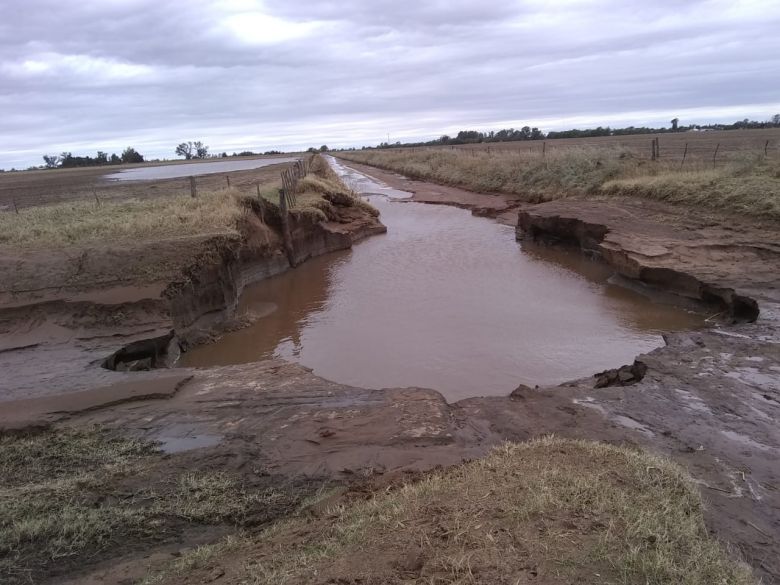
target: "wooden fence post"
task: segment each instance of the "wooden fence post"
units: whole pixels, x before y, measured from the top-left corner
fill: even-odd
[[[16,215],[17,214],[18,216],[19,212],[16,201],[15,196],[12,196],[12,201]]]
[[[651,160],[654,161],[656,160],[655,151],[655,138],[651,139]]]
[[[767,156],[768,154],[768,146],[770,141],[768,140],[766,140],[764,150],[764,155]]]
[[[544,158],[546,155],[546,142],[547,141],[543,142],[542,155]]]
[[[190,185],[190,193],[192,198],[196,198],[197,196],[197,191],[195,177],[190,175],[189,179]]]
[[[715,167],[716,163],[716,158],[718,153],[719,147],[719,143],[717,143],[716,146],[713,156],[713,167]]]
[[[656,144],[656,160],[660,160],[660,142],[659,137],[657,137],[655,138]]]
[[[282,228],[283,243],[290,266],[294,268],[296,264],[289,223],[287,196],[284,189],[279,189],[279,205]]]
[[[685,161],[686,159],[688,147],[688,143],[685,143],[685,145],[683,157],[681,163],[681,167],[680,167],[682,170]]]
[[[225,177],[226,179],[227,187],[229,190],[230,186],[230,179],[229,175],[226,175]]]

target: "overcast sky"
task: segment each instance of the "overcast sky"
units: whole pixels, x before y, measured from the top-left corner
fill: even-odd
[[[148,157],[173,157],[174,146],[184,140],[203,140],[213,152],[301,148],[326,143],[331,147],[373,145],[385,140],[429,139],[464,128],[485,129],[530,125],[545,130],[602,125],[665,125],[675,115],[684,123],[767,118],[780,111],[780,1],[562,0],[371,0],[298,1],[284,0],[122,0],[80,1],[0,0],[0,169],[40,164],[43,153],[94,154],[95,150],[118,151],[131,144]]]

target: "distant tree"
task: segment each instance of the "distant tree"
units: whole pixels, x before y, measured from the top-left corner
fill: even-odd
[[[43,159],[47,168],[55,168],[59,165],[60,161],[60,157],[56,155],[43,155]]]
[[[319,149],[320,152],[327,152],[329,150],[327,145],[322,145]]]
[[[193,146],[195,149],[195,158],[206,158],[208,154],[209,147],[205,145],[200,141],[193,142]]]
[[[780,114],[775,114],[774,116],[773,114],[771,121],[774,126],[780,126]]]
[[[227,158],[228,156],[227,152],[222,152],[220,156],[222,158]]]
[[[307,152],[312,153],[317,153],[318,151],[318,149],[314,147],[309,147],[307,151]]]
[[[176,156],[182,156],[187,160],[195,158],[206,158],[208,155],[208,151],[209,147],[205,145],[200,141],[190,142],[183,142],[176,147],[175,152]]]
[[[671,120],[672,130],[672,131],[676,131],[678,128],[679,119],[678,118],[674,118]]]
[[[116,153],[112,153],[109,160],[110,164],[119,164],[121,163],[121,159]]]
[[[123,152],[121,157],[122,163],[140,163],[144,161],[144,157],[139,153],[132,147],[127,147]]]
[[[180,143],[176,148],[174,153],[178,156],[183,156],[187,160],[193,159],[193,145],[192,141]]]
[[[107,153],[102,151],[98,151],[96,157],[95,162],[96,160],[96,164],[107,164],[108,162],[108,155]]]

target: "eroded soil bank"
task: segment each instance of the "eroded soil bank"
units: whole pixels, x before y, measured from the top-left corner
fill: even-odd
[[[290,478],[305,475],[349,484],[357,477],[386,481],[406,472],[459,463],[483,454],[504,440],[523,440],[548,433],[639,445],[669,455],[686,466],[702,485],[710,528],[723,540],[733,544],[768,584],[780,577],[780,467],[779,463],[780,369],[777,272],[780,235],[774,225],[713,216],[694,215],[675,208],[638,202],[593,202],[565,201],[531,207],[501,196],[479,194],[412,181],[372,169],[367,172],[396,189],[414,192],[414,200],[462,206],[514,226],[523,212],[522,226],[544,226],[546,234],[573,242],[600,256],[625,277],[640,276],[662,289],[674,281],[674,291],[716,302],[741,323],[729,327],[666,336],[667,346],[637,358],[647,367],[641,380],[609,375],[606,379],[631,384],[602,386],[594,376],[549,388],[520,388],[509,397],[473,398],[449,405],[437,391],[416,388],[369,390],[328,382],[302,367],[279,360],[197,370],[115,373],[110,376],[133,376],[134,383],[120,389],[122,403],[106,407],[106,390],[96,383],[56,404],[37,405],[37,421],[75,429],[98,424],[123,435],[160,441],[172,451],[197,449],[167,456],[174,462],[184,461],[193,468],[227,469],[251,483],[263,476]],[[133,579],[177,555],[179,548],[148,541],[131,549],[113,549],[70,573],[74,582],[118,582],[116,564],[121,557],[122,577]],[[211,291],[198,302],[213,309],[196,317],[189,302],[162,317],[179,321],[193,333],[203,329],[237,298],[237,286],[225,291],[217,262],[207,270],[193,273],[194,289]],[[9,422],[20,409],[32,412],[29,403],[4,404],[3,415]],[[324,250],[342,238],[331,233],[319,236],[312,249]],[[572,227],[583,223],[600,227],[581,239]],[[184,548],[198,541],[180,533],[177,540]],[[750,300],[756,300],[760,314],[753,320]],[[538,229],[521,230],[520,235],[542,236]],[[356,233],[370,233],[378,227],[365,224]],[[338,233],[345,225],[339,224],[323,228]],[[18,348],[3,355],[28,351]]]

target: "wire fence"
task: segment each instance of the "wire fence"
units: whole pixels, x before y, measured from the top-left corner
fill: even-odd
[[[270,187],[272,195],[275,181],[265,171],[260,177],[253,171],[264,172],[264,167],[253,170],[229,171],[222,173],[153,180],[104,180],[102,170],[90,169],[83,171],[26,171],[0,174],[0,212],[17,212],[21,209],[56,204],[93,200],[97,204],[109,201],[118,201],[131,199],[144,200],[165,197],[190,196],[229,189],[248,195],[255,195]],[[297,161],[291,168],[302,166],[308,171],[308,161]]]
[[[602,156],[627,157],[655,161],[678,162],[683,166],[695,162],[699,163],[706,162],[715,165],[727,163],[743,157],[780,157],[780,128],[764,131],[750,131],[686,132],[655,135],[635,135],[582,138],[565,138],[549,140],[533,140],[509,142],[488,142],[453,145],[437,145],[387,148],[381,151],[410,151],[415,152],[448,150],[475,154],[514,154],[527,157],[546,157],[578,150],[599,150]],[[763,133],[759,137],[749,132]]]

